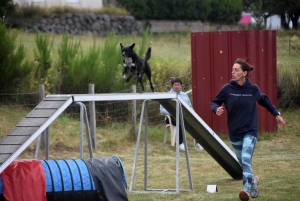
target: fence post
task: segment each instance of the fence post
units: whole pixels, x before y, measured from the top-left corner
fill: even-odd
[[[41,144],[45,149],[45,158],[48,159],[48,155],[49,155],[48,151],[49,145],[49,128],[48,126],[42,134],[41,132]],[[45,89],[43,84],[39,84],[39,100],[42,101],[44,99],[45,95]]]
[[[138,137],[136,135],[136,100],[132,100],[132,129],[133,133],[132,133],[134,138]],[[132,85],[132,93],[136,93],[136,85]]]
[[[43,84],[39,84],[39,100],[40,102],[44,99],[45,95],[45,91],[44,86]],[[46,129],[45,132],[44,130],[42,134],[41,132],[41,144],[44,148],[45,147],[46,133]]]
[[[95,150],[97,148],[96,137],[96,126],[95,103],[94,101],[90,101],[89,104],[89,116],[90,126],[90,130],[92,138],[92,145]],[[89,88],[88,90],[89,92],[87,93],[91,94],[94,94],[94,84],[89,84]]]
[[[289,56],[290,54],[290,37],[289,39]]]

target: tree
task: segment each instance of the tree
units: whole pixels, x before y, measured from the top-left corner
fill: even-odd
[[[236,23],[240,20],[242,11],[243,9],[243,4],[242,0],[215,0],[211,1],[211,6],[212,10],[210,14],[209,15],[209,20],[212,22],[230,23],[231,24]]]
[[[243,0],[243,8],[248,12],[253,13],[254,17],[259,17],[259,15],[264,18],[264,22],[266,25],[266,21],[268,17],[275,14],[280,16],[281,17],[281,21],[283,28],[288,29],[289,29],[289,22],[292,21],[293,25],[293,29],[296,29],[300,27],[297,24],[300,14],[300,1],[298,0]]]
[[[290,19],[291,20],[293,25],[293,29],[300,29],[300,25],[298,25],[298,20],[300,16],[300,1],[298,0],[289,0],[291,1],[287,1],[289,2],[289,6],[287,10],[288,15]]]
[[[23,44],[18,44],[16,40],[17,34],[15,33],[10,33],[7,29],[3,23],[0,23],[0,53],[0,92],[10,92],[20,86],[26,77],[31,71],[31,67],[29,62],[25,60],[25,52]]]
[[[8,16],[12,15],[15,9],[15,4],[14,6],[13,0],[1,0],[0,3],[0,13],[1,21],[6,21],[7,16]]]

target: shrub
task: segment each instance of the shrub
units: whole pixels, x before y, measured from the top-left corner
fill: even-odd
[[[81,50],[76,57],[76,58],[71,61],[66,75],[65,76],[65,81],[68,91],[67,93],[85,93],[87,92],[88,84],[90,83],[94,83],[95,79],[99,73],[99,68],[101,60],[100,59],[101,52],[100,51],[100,47],[99,47],[94,43],[92,47],[91,46],[86,54],[84,54]]]
[[[51,42],[48,36],[41,36],[41,35],[37,33],[36,36],[35,41],[37,49],[34,51],[35,61],[39,62],[38,63],[37,67],[35,70],[34,74],[35,80],[37,83],[44,84],[45,80],[45,79],[47,76],[47,71],[52,65],[52,57],[51,53],[53,46],[53,42],[54,38],[53,37]]]
[[[15,32],[10,33],[6,28],[4,24],[0,23],[0,53],[0,92],[12,92],[16,90],[22,83],[22,82],[26,80],[26,77],[29,73],[31,69],[30,63],[25,59],[25,50],[23,44],[18,45],[16,41],[17,33]]]
[[[119,43],[118,45],[119,38],[113,35],[106,36],[104,47],[102,48],[94,42],[87,52],[81,51],[81,42],[76,42],[69,38],[68,34],[66,32],[58,50],[59,60],[56,64],[56,69],[51,71],[51,78],[53,86],[57,81],[57,91],[53,87],[52,90],[65,94],[76,93],[86,93],[88,84],[93,83],[95,86],[95,90],[98,93],[107,93],[120,90],[124,88],[124,82],[121,76],[122,62],[120,54]],[[58,74],[59,79],[54,79],[56,78]]]
[[[124,81],[122,77],[121,76],[121,72],[123,68],[123,66],[122,62],[119,42],[119,38],[116,36],[112,34],[111,34],[106,38],[104,46],[101,50],[101,64],[99,67],[99,74],[97,74],[97,84],[96,89],[102,93],[116,92],[117,91],[124,89]]]
[[[243,2],[240,0],[221,0],[215,1],[217,0],[212,0],[211,3],[212,12],[209,14],[208,18],[211,22],[226,23],[232,24],[237,22],[240,20],[241,14],[243,7]]]
[[[183,0],[179,0],[175,1],[171,0],[163,0],[165,1],[157,0],[150,0],[152,1],[144,0],[117,0],[118,4],[122,6],[128,10],[132,16],[133,16],[137,19],[155,19],[160,20],[158,19],[171,20],[206,20],[211,10],[211,0],[188,0],[190,1]]]
[[[58,54],[59,58],[57,63],[56,64],[56,69],[52,72],[54,76],[55,74],[59,76],[58,80],[57,78],[58,83],[55,84],[57,87],[55,91],[58,93],[71,93],[70,90],[70,86],[67,85],[72,85],[74,84],[67,79],[67,78],[71,65],[78,54],[80,46],[80,42],[75,42],[72,37],[70,40],[68,33],[64,33],[63,35],[63,39],[58,49]],[[58,72],[54,71],[57,70]],[[55,81],[55,79],[52,80]]]

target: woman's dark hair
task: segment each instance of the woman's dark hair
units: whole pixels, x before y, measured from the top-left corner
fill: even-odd
[[[182,80],[179,78],[175,78],[171,79],[171,85],[174,86],[172,85],[176,82],[179,82],[182,86]]]
[[[235,62],[236,63],[240,65],[242,70],[245,71],[247,71],[247,75],[246,76],[248,76],[248,74],[252,71],[253,71],[254,68],[250,64],[245,61],[245,59],[238,58]]]

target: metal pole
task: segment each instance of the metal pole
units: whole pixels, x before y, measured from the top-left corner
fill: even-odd
[[[137,115],[136,110],[136,100],[132,100],[132,129],[133,133],[132,133],[134,138],[136,139],[137,136],[135,135],[137,135],[136,130],[136,115],[137,117],[136,113]],[[132,93],[136,93],[136,85],[132,85]]]
[[[179,193],[179,103],[180,102],[176,101],[176,193]],[[185,149],[187,149],[186,145],[185,144]]]
[[[45,147],[46,151],[46,153],[48,153],[47,147],[46,146],[46,142],[45,142],[47,138],[46,139],[47,130],[46,130],[42,132],[38,137],[36,148],[35,155],[35,159],[38,159],[39,155],[39,152],[41,144]],[[39,87],[39,100],[40,102],[44,99],[45,95],[44,85],[42,84],[40,84]],[[47,154],[46,156],[47,159]]]
[[[134,157],[134,161],[132,169],[131,179],[130,184],[129,190],[131,193],[133,185],[134,181],[134,176],[136,168],[137,159],[139,146],[140,139],[142,127],[143,120],[144,114],[145,101],[144,100],[142,107],[142,109],[140,119],[140,123],[137,137],[136,146]]]
[[[83,153],[84,151],[83,147],[84,143],[84,140],[83,123],[85,123],[86,129],[86,133],[88,142],[88,146],[91,159],[92,157],[93,159],[92,144],[91,139],[89,126],[88,119],[87,111],[85,105],[81,102],[76,102],[73,104],[76,104],[80,106],[80,159],[83,159],[84,157]]]
[[[82,105],[78,102],[74,103],[80,105],[80,159],[83,159],[83,145],[84,141],[83,136],[83,117],[84,119],[83,112],[84,112],[83,109]]]
[[[148,100],[146,100],[145,103],[145,127],[144,144],[144,189],[145,191],[148,190],[147,185],[147,180],[148,174],[147,170],[148,160],[148,142],[147,144],[148,138]]]
[[[39,100],[42,101],[44,99],[45,95],[45,89],[43,84],[39,84]],[[45,145],[47,144],[45,143],[46,137],[46,129],[41,135],[41,145],[45,147],[46,149]]]
[[[290,37],[289,39],[289,56],[290,54]]]
[[[187,191],[187,190],[179,188],[179,179],[180,181],[179,172],[179,155],[180,157],[179,148],[179,126],[176,126],[176,134],[177,132],[176,139],[176,189],[149,189],[147,185],[148,183],[148,127],[148,104],[149,100],[144,100],[142,107],[138,134],[136,143],[136,147],[134,156],[134,160],[132,170],[129,192],[132,192],[137,161],[139,146],[141,135],[142,126],[143,122],[143,118],[145,118],[144,122],[145,126],[144,143],[145,148],[144,149],[144,193],[148,191],[159,191],[163,193],[167,193],[167,191],[175,191],[170,193],[176,193],[178,194],[181,190],[183,191]],[[186,136],[184,128],[184,122],[182,110],[180,101],[177,99],[173,99],[169,101],[175,101],[176,105],[176,125],[182,125],[182,129],[184,142],[186,149],[185,148],[186,159],[191,190],[193,190],[193,185],[191,175],[190,165],[187,147]]]
[[[49,127],[47,127],[45,131],[45,159],[48,160],[49,158]]]
[[[94,149],[98,148],[97,147],[96,129],[96,117],[95,113],[96,115],[95,106],[95,101],[90,101],[89,104],[89,111],[90,127],[91,135],[93,136],[92,139],[92,144]],[[89,84],[89,94],[94,94],[94,84]]]
[[[86,129],[86,133],[88,142],[88,146],[90,155],[90,158],[93,158],[92,143],[90,132],[89,124],[88,119],[87,111],[85,106],[82,102],[81,104],[84,110],[84,120]]]
[[[35,153],[35,157],[33,158],[38,159],[39,155],[40,144],[41,140],[41,133],[38,137],[36,148]]]
[[[190,185],[190,189],[192,190],[194,189],[193,185],[191,172],[190,168],[190,164],[188,152],[187,146],[186,135],[184,122],[182,108],[181,104],[179,104],[180,108],[179,106],[180,115],[180,119],[183,137],[183,139],[185,146],[185,151],[187,167],[189,179]]]

